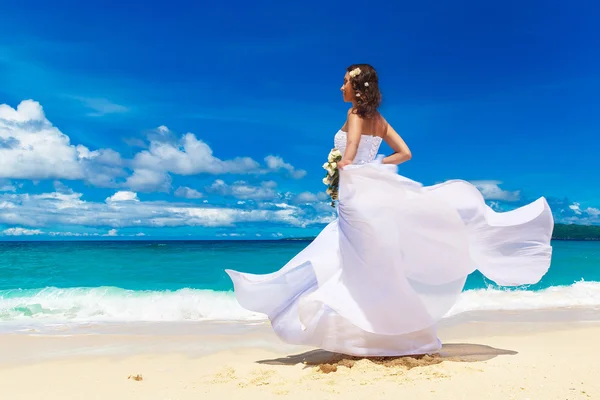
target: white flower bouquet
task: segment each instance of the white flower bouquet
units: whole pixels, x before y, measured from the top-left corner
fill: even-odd
[[[343,158],[341,153],[338,149],[334,148],[329,153],[327,162],[323,164],[323,168],[327,171],[326,175],[323,179],[323,183],[329,187],[326,192],[331,198],[331,206],[335,208],[335,201],[338,200],[339,172],[337,164]]]

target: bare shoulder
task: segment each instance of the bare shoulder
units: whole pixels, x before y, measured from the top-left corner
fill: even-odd
[[[358,121],[362,121],[362,119],[357,113],[353,112],[353,109],[350,109],[347,116],[348,121],[352,121],[356,122]]]
[[[353,131],[359,134],[362,134],[364,125],[364,119],[354,112],[353,113],[351,108],[347,117],[347,123],[348,131]]]
[[[347,132],[349,127],[349,123],[351,118],[351,116],[356,115],[353,111],[354,110],[353,107],[351,107],[347,110],[347,114],[346,119],[341,129],[343,131]]]
[[[364,120],[355,112],[354,108],[350,107],[347,113],[347,122],[351,122],[355,124],[358,123],[362,124],[362,123]]]
[[[389,122],[388,123],[382,115],[381,117],[385,127],[384,135],[383,133],[382,137],[384,140],[394,151],[399,152],[403,152],[409,154],[411,153],[406,143],[399,134],[393,127]]]
[[[381,136],[385,139],[387,137],[397,135],[399,136],[392,126],[385,118],[382,114],[379,114],[380,119],[382,127],[382,132]]]

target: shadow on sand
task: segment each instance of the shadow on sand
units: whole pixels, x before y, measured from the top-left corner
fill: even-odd
[[[450,343],[443,345],[442,349],[437,353],[428,355],[418,355],[395,357],[361,357],[351,356],[320,350],[314,350],[281,358],[262,360],[256,362],[260,364],[275,365],[286,365],[291,366],[299,364],[304,364],[308,367],[313,366],[320,366],[326,373],[325,369],[337,370],[336,366],[343,366],[352,367],[356,361],[362,360],[366,359],[374,363],[386,366],[400,366],[409,368],[438,364],[445,361],[462,362],[477,362],[486,361],[502,355],[514,355],[518,354],[516,351],[500,349],[485,345],[464,343]]]

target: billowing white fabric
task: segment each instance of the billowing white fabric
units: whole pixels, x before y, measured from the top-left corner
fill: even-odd
[[[463,288],[467,276],[476,269],[498,284],[510,286],[537,283],[548,270],[552,252],[550,242],[554,221],[544,197],[514,211],[497,213],[486,205],[480,192],[468,182],[456,180],[428,187],[397,174],[397,167],[374,161],[382,139],[374,136],[363,136],[353,165],[340,172],[338,218],[323,229],[316,239],[278,271],[262,275],[226,270],[233,282],[237,300],[245,308],[268,315],[276,335],[288,343],[308,345],[339,353],[362,356],[387,356],[432,353],[442,348],[435,329],[436,324],[452,307]],[[347,134],[340,130],[335,136],[335,146],[344,153]]]

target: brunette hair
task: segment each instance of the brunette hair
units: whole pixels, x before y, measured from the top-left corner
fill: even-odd
[[[378,76],[376,71],[370,64],[353,64],[346,69],[350,74],[350,81],[357,97],[357,103],[352,112],[357,114],[362,118],[369,119],[376,116],[381,102],[381,94],[379,88]],[[352,73],[355,71],[359,73]]]

